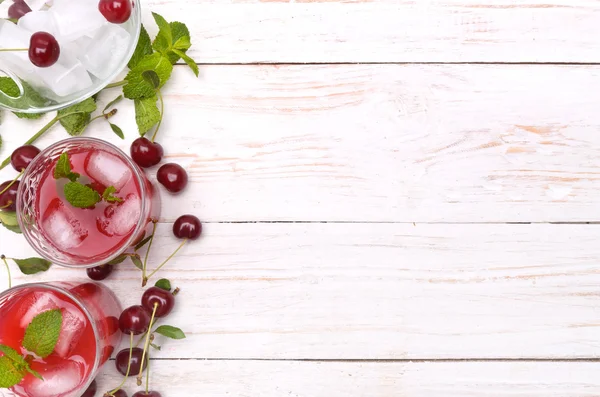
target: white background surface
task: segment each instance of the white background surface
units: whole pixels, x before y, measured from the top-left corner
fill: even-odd
[[[160,274],[182,288],[175,314],[167,321],[186,330],[188,340],[164,342],[163,351],[153,355],[152,387],[167,397],[204,396],[278,397],[599,396],[598,358],[600,354],[600,225],[587,223],[600,221],[600,104],[600,0],[539,0],[353,1],[155,0],[145,3],[145,24],[152,26],[149,10],[186,22],[193,34],[193,55],[201,64],[198,80],[185,66],[178,66],[165,89],[166,113],[160,139],[170,160],[186,167],[192,180],[185,194],[175,197],[163,193],[163,210],[152,262],[157,264],[179,244],[170,234],[171,223],[182,213],[194,213],[206,222],[204,237],[190,245]],[[3,158],[49,120],[21,121],[7,113],[0,128],[4,141]],[[142,293],[139,270],[123,264],[107,282],[128,306],[137,303]],[[94,124],[86,134],[104,138],[126,149],[137,134],[131,105],[123,102],[114,121],[123,128],[128,139],[120,142],[103,123]],[[16,258],[34,254],[22,237],[0,229],[0,252]],[[16,283],[84,277],[86,272],[55,267],[41,276],[25,277],[13,267]],[[103,391],[119,382],[120,377],[110,362],[100,376]],[[67,135],[57,126],[39,142],[40,148]],[[117,96],[117,90],[101,94],[103,104]],[[8,169],[1,173],[2,181],[15,175]],[[132,379],[126,388],[131,394],[136,390]]]

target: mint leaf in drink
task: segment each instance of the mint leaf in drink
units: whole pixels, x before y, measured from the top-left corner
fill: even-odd
[[[159,87],[162,87],[170,77],[173,69],[173,66],[167,57],[159,53],[153,53],[142,58],[136,66],[130,70],[125,79],[127,83],[123,88],[124,97],[131,99],[137,99],[150,97],[155,95],[155,87],[143,78],[143,72],[148,71],[154,71],[159,78],[160,82]]]
[[[24,378],[26,370],[18,367],[16,363],[7,356],[2,356],[0,359],[0,388],[9,388],[14,386],[18,384]]]
[[[147,55],[152,54],[152,46],[150,37],[146,30],[144,26],[142,25],[137,45],[133,55],[128,64],[128,68],[132,69],[136,66],[143,57]]]
[[[2,344],[0,344],[0,352],[1,352],[7,357],[19,364],[26,364],[26,362],[23,358],[17,351],[10,347]]]
[[[114,195],[114,194],[118,190],[113,186],[108,186],[103,193],[102,197],[106,202],[113,203],[117,202],[120,203],[124,201],[123,199]]]
[[[186,338],[186,337],[183,331],[179,328],[167,325],[160,325],[154,332],[162,335],[172,339],[177,339],[177,340]]]
[[[66,200],[74,207],[83,209],[91,207],[101,201],[100,195],[93,189],[89,187],[78,182],[68,182],[64,187],[64,192]]]
[[[66,152],[62,153],[57,162],[53,175],[55,180],[56,179],[66,178],[74,182],[80,177],[80,174],[72,172],[72,168],[70,162],[70,160]]]
[[[172,289],[170,281],[167,279],[159,279],[155,284],[155,286],[164,290],[169,291]]]
[[[199,69],[195,61],[191,58],[185,53],[179,50],[175,49],[172,49],[174,53],[181,57],[192,70],[196,76],[197,78],[199,74]]]
[[[154,95],[150,97],[134,100],[135,114],[136,124],[137,124],[140,135],[143,136],[155,125],[161,120],[161,113],[157,106],[157,96]]]
[[[50,268],[51,264],[52,263],[42,258],[32,257],[31,258],[19,259],[11,258],[18,266],[22,273],[26,275],[31,275],[46,271]]]
[[[62,325],[63,318],[60,308],[43,312],[34,317],[30,324],[26,327],[25,335],[23,341],[23,347],[29,351],[34,353],[42,358],[49,356],[53,351],[58,341]]]
[[[96,110],[97,106],[94,97],[87,98],[88,99],[64,109],[58,111],[57,115],[60,119],[60,123],[71,136],[77,136],[81,135],[91,120],[91,113]]]

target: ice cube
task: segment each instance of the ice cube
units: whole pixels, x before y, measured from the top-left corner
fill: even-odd
[[[18,49],[29,48],[30,40],[32,33],[22,27],[16,25],[8,20],[0,19],[0,48],[13,48]],[[28,51],[15,51],[13,52],[0,52],[0,63],[8,66],[9,69],[21,77],[33,73],[35,67],[30,61],[28,57]]]
[[[88,73],[78,59],[64,51],[62,51],[57,63],[47,68],[36,68],[36,73],[43,81],[47,87],[51,90],[59,97],[67,96],[86,89],[92,85],[92,81]]]
[[[129,194],[123,203],[115,204],[106,208],[104,217],[97,219],[97,225],[100,232],[110,237],[115,235],[124,236],[130,233],[137,224],[140,218],[141,212],[141,201],[139,197],[133,194]]]
[[[44,214],[42,220],[43,229],[49,240],[58,248],[65,251],[79,246],[88,236],[88,231],[82,228],[81,224],[66,206],[62,202],[58,197],[51,202],[49,207]]]
[[[23,395],[41,397],[60,397],[75,396],[74,392],[82,383],[85,379],[85,363],[81,360],[61,360],[63,361],[53,365],[47,365],[39,368],[38,371],[43,378],[43,380],[33,377],[31,381],[26,383],[23,387],[24,393],[19,395]]]
[[[24,1],[29,7],[33,12],[40,10],[45,6],[46,0],[24,0]]]
[[[47,11],[32,11],[20,18],[17,24],[20,27],[30,32],[38,32],[40,31],[49,33],[56,36],[58,32],[57,24],[53,14]]]
[[[55,309],[61,309],[63,319],[59,338],[54,350],[55,353],[64,358],[69,358],[80,339],[82,332],[86,325],[86,321],[85,317],[78,307],[61,299],[50,292],[35,292],[33,298],[27,301],[28,305],[27,309],[21,317],[20,324],[20,328],[26,328],[28,324],[32,321],[34,317],[43,312]]]
[[[105,187],[112,186],[119,192],[133,176],[132,171],[126,163],[114,155],[104,151],[92,151],[87,157],[84,164],[85,170],[88,176]]]
[[[92,39],[80,60],[88,71],[100,79],[108,78],[115,70],[119,64],[127,54],[128,45],[130,40],[130,34],[120,26],[112,24],[108,24],[100,28]]]
[[[99,28],[108,23],[99,10],[97,1],[83,0],[55,0],[52,8],[48,12],[53,13],[58,25],[59,36],[59,40],[68,41],[73,41]]]

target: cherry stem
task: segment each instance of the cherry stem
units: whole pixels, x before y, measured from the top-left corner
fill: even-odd
[[[26,48],[10,48],[6,49],[0,49],[0,52],[8,52],[23,51],[27,51],[30,49]]]
[[[126,374],[121,384],[116,388],[107,393],[107,395],[112,396],[123,387],[126,382],[127,378],[128,377],[130,372],[131,366],[133,347],[133,336],[134,336],[133,332],[130,332],[130,349],[129,360],[127,369]],[[142,362],[142,369],[143,367],[143,360]]]
[[[141,363],[142,363],[142,367],[143,369],[143,364],[146,357],[146,353],[149,347],[150,341],[151,329],[153,325],[156,312],[158,307],[158,303],[155,303],[153,309],[152,315],[146,336],[146,340],[143,351]],[[137,385],[140,386],[142,385],[142,376],[141,371],[139,375],[138,373],[137,381]],[[150,360],[148,360],[147,368],[149,365]]]
[[[160,118],[157,127],[151,140],[153,144],[155,140],[158,132],[161,126],[164,113],[164,104],[163,97],[161,92],[158,88],[156,91],[159,97],[161,106],[160,113]]]
[[[8,276],[8,285],[9,289],[12,288],[12,283],[10,269],[9,265],[6,259],[7,259],[3,254],[2,256],[1,254],[0,259],[2,259],[6,267]]]
[[[181,250],[188,240],[187,238],[183,240],[183,241],[179,246],[166,260],[147,276],[146,281],[146,282],[155,274],[165,265],[177,254],[179,250]]]
[[[143,264],[143,268],[142,270],[143,272],[142,277],[143,281],[142,286],[146,285],[144,281],[147,281],[146,273],[147,269],[147,264],[150,252],[155,234],[157,225],[157,221],[153,219],[152,221],[153,223],[153,229],[152,234],[150,238],[148,247]]]
[[[38,139],[60,120],[66,117],[71,116],[75,114],[86,113],[81,111],[73,111],[75,112],[70,112],[60,116],[56,116],[28,140],[21,146],[23,146],[32,144]],[[9,155],[0,165],[0,170],[4,169],[9,163],[10,165],[11,158]],[[89,125],[89,123],[85,126]]]
[[[4,194],[5,192],[9,190],[9,189],[23,174],[25,170],[22,170],[5,188],[5,189],[0,192],[0,195]]]
[[[121,81],[115,82],[107,85],[106,87],[105,85],[105,89],[107,89],[119,87],[124,85],[127,84],[127,80],[123,80]]]

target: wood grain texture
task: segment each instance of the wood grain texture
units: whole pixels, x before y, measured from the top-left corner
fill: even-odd
[[[174,280],[182,289],[175,314],[167,320],[169,324],[181,327],[189,335],[186,341],[168,341],[156,357],[173,358],[366,359],[513,358],[568,358],[597,357],[600,353],[600,273],[598,268],[600,225],[465,225],[357,224],[207,224],[203,238],[185,248],[160,275]],[[141,294],[139,269],[124,264],[108,282],[127,306],[138,303]],[[155,241],[152,264],[158,263],[175,249],[179,242],[170,235],[170,224],[161,224]],[[25,257],[32,253],[18,236],[2,233],[0,252],[15,257]],[[34,278],[16,275],[15,281],[70,279],[84,276],[85,271],[56,268]]]
[[[204,66],[198,80],[187,69],[179,66],[165,91],[166,114],[159,140],[165,147],[168,161],[180,162],[190,173],[191,181],[187,191],[179,197],[164,196],[163,221],[173,221],[183,212],[194,212],[207,221],[508,222],[545,222],[600,221],[600,184],[598,162],[600,155],[600,111],[586,93],[600,92],[600,66],[387,65],[263,66]],[[7,114],[1,129],[5,154],[23,142],[49,119],[31,123]],[[108,139],[126,149],[137,134],[130,104],[124,100],[114,121],[126,131],[127,141],[118,140],[100,120],[86,134]],[[68,135],[58,127],[40,142],[41,147]],[[102,93],[101,103],[114,99],[118,91]],[[7,169],[0,175],[7,179],[12,175]],[[155,168],[147,173],[154,178]]]
[[[600,383],[597,376],[597,363],[510,362],[490,363],[477,362],[463,363],[380,363],[296,362],[218,361],[159,361],[153,363],[151,387],[165,395],[175,397],[200,396],[223,397],[227,396],[246,397],[387,397],[398,396],[421,397],[477,397],[482,395],[492,397],[591,397],[600,394]],[[100,391],[117,385],[122,379],[110,364],[100,378]],[[125,390],[133,392],[136,388],[130,380]]]
[[[600,6],[595,0],[534,0],[523,2],[508,0],[382,0],[376,1],[288,0],[235,0],[227,2],[211,0],[182,1],[168,0],[149,0],[144,3],[144,22],[155,32],[149,10],[161,13],[169,20],[183,20],[190,27],[194,44],[192,55],[201,63],[364,62],[600,62],[600,53],[598,45]]]

